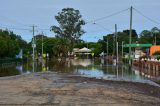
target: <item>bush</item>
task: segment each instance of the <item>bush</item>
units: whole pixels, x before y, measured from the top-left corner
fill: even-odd
[[[157,51],[153,53],[153,56],[158,55],[160,55],[160,51]]]
[[[157,60],[160,60],[160,56],[157,56]]]

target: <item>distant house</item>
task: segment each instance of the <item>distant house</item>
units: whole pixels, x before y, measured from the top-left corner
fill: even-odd
[[[81,49],[79,49],[79,53],[86,53],[84,54],[88,53],[87,54],[91,52],[91,50],[85,47]]]
[[[90,55],[91,55],[91,49],[89,49],[85,47],[80,49],[78,48],[74,48],[73,50],[73,54],[76,55],[84,55],[82,56],[87,55],[85,56]]]
[[[140,48],[136,48],[134,54],[134,58],[137,59],[142,56],[143,56],[147,54],[143,52]]]

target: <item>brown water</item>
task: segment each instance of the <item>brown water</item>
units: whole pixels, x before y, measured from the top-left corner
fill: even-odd
[[[148,78],[144,77],[143,73],[142,73],[137,70],[133,69],[129,69],[129,68],[127,64],[119,65],[118,66],[110,64],[106,61],[103,59],[94,59],[96,60],[90,59],[69,59],[65,60],[55,60],[51,61],[43,60],[43,65],[41,61],[37,62],[32,62],[18,63],[7,65],[1,65],[0,68],[0,77],[11,76],[23,74],[30,74],[36,72],[42,72],[51,71],[53,72],[66,73],[81,76],[89,77],[93,77],[101,79],[112,80],[119,80],[132,81],[149,83],[152,82]]]

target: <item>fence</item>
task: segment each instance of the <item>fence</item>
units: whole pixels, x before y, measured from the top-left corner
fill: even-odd
[[[143,73],[144,76],[153,78],[158,77],[160,76],[160,62],[158,61],[149,61],[146,60],[142,61],[134,61],[133,64],[134,67],[138,68],[141,73]]]
[[[22,62],[22,60],[20,59],[14,59],[11,58],[7,59],[0,59],[0,66],[7,66],[12,65],[18,62]]]

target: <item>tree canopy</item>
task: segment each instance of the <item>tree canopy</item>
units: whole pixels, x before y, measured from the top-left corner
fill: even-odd
[[[69,47],[67,51],[71,51],[74,45],[85,32],[84,31],[82,28],[83,25],[85,25],[85,21],[82,19],[82,15],[81,15],[79,10],[76,10],[72,8],[63,8],[61,12],[60,11],[56,17],[55,15],[55,18],[57,21],[59,25],[59,26],[54,25],[54,26],[51,27],[51,30],[57,35],[55,35],[56,37],[61,39],[61,41],[68,41]],[[60,49],[66,49],[66,47],[62,48]],[[62,40],[63,39],[65,40]]]
[[[22,50],[23,48],[24,52],[26,52],[28,47],[27,46],[27,42],[22,39],[21,36],[15,34],[11,31],[5,30],[0,30],[0,51],[1,49],[0,54],[0,58],[11,57],[15,57],[16,53],[17,55],[21,48]]]

